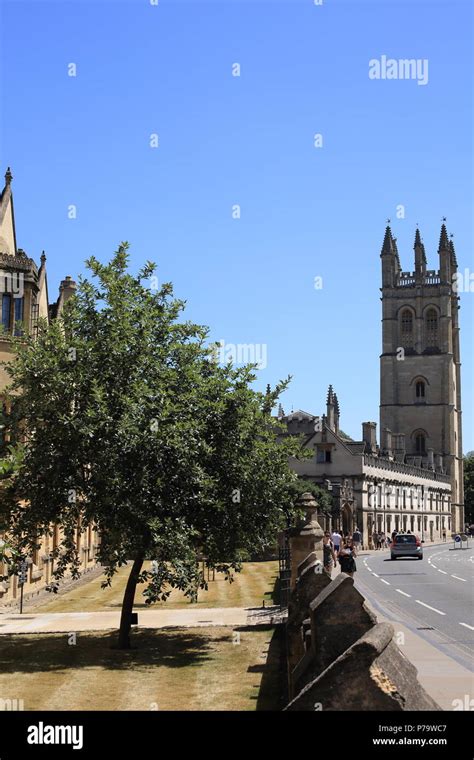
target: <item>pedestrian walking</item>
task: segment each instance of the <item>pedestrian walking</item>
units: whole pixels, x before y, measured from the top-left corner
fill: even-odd
[[[335,530],[334,530],[331,536],[331,538],[336,556],[339,552],[341,543],[341,536],[339,532]]]
[[[327,531],[325,531],[323,539],[323,563],[325,571],[331,576],[333,565],[336,566],[336,555],[333,542],[331,539],[331,534]]]
[[[359,550],[362,539],[362,535],[358,528],[359,527],[356,527],[353,533],[352,538],[352,542],[357,552]]]
[[[338,558],[341,567],[341,571],[353,578],[354,571],[355,573],[357,569],[355,559],[356,555],[356,551],[348,543],[344,543],[340,551]]]
[[[447,529],[443,528],[442,535],[443,542],[446,542],[447,535],[446,534],[446,530]]]

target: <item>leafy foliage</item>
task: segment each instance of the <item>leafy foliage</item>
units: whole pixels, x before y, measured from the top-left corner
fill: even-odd
[[[135,574],[145,585],[144,595],[147,603],[166,598],[174,586],[193,598],[204,581],[196,560],[206,556],[208,565],[232,573],[247,553],[263,551],[286,524],[286,515],[291,514],[297,478],[288,465],[288,456],[298,454],[302,443],[294,438],[277,441],[271,411],[288,380],[263,394],[252,389],[254,367],[218,366],[205,328],[179,318],[185,303],[174,298],[171,283],[153,292],[148,283],[156,268],[150,262],[135,276],[128,272],[128,244],[122,244],[110,262],[104,265],[92,257],[86,262],[93,278],[81,278],[76,295],[69,300],[60,319],[40,323],[38,337],[24,336],[16,341],[16,359],[8,365],[12,410],[7,423],[14,456],[19,463],[15,475],[1,492],[2,512],[9,515],[9,536],[19,552],[29,554],[38,546],[41,535],[60,523],[61,543],[56,549],[56,577],[62,577],[68,568],[77,576],[80,564],[75,541],[77,531],[92,526],[99,540],[97,559],[104,567],[106,585],[110,583],[118,568],[130,559],[154,559],[153,569],[142,570],[138,560]]]

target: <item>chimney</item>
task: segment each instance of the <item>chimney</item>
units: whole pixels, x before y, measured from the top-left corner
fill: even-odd
[[[434,449],[432,448],[428,448],[427,451],[427,460],[428,468],[434,471],[435,467],[434,462]]]
[[[362,422],[362,434],[363,440],[366,444],[366,452],[372,454],[376,454],[377,449],[376,434],[377,422]]]
[[[64,280],[60,282],[60,287],[59,289],[62,296],[63,303],[66,303],[69,299],[75,292],[77,287],[76,282],[72,280],[71,276],[66,276]]]
[[[388,457],[392,457],[392,432],[388,428],[382,429],[381,443],[381,447],[383,451]]]

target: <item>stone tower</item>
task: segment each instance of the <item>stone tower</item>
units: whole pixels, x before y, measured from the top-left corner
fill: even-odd
[[[452,531],[464,529],[459,324],[458,320],[459,298],[453,279],[457,269],[456,255],[443,221],[439,244],[439,270],[428,270],[425,250],[418,228],[415,235],[414,250],[414,272],[402,272],[395,238],[387,225],[381,253],[382,269],[382,333],[380,418],[383,454],[413,464],[449,474],[452,488]]]

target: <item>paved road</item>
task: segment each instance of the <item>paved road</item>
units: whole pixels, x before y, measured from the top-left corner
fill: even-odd
[[[374,607],[392,621],[400,621],[438,649],[470,670],[474,670],[474,549],[454,550],[452,544],[425,547],[423,561],[406,557],[391,562],[389,551],[376,552],[369,555],[361,554],[356,562],[358,570],[355,575],[355,584]]]

